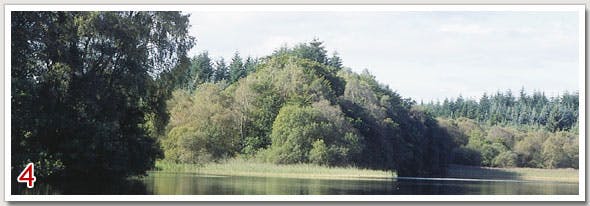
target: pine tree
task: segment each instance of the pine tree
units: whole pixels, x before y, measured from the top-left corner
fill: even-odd
[[[214,75],[214,81],[217,82],[224,80],[227,80],[229,77],[229,72],[224,60],[223,57],[220,57],[220,59],[216,61],[216,65]]]
[[[234,82],[243,77],[247,74],[246,73],[241,57],[240,57],[238,52],[236,52],[233,57],[231,63],[230,62],[229,68],[230,82]]]

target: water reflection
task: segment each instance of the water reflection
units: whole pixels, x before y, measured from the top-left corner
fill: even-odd
[[[72,181],[56,184],[37,182],[34,189],[26,189],[23,184],[14,184],[12,188],[13,194],[28,194],[32,195],[41,194],[123,194],[128,195],[145,194],[168,195],[573,195],[578,193],[578,184],[543,182],[496,182],[474,181],[424,180],[403,179],[393,180],[329,180],[261,177],[223,176],[209,176],[181,173],[172,173],[154,172],[141,179],[115,182],[93,181],[76,182]]]
[[[146,189],[146,186],[142,180],[107,181],[103,180],[90,180],[50,182],[44,182],[39,180],[35,182],[35,187],[31,189],[26,188],[24,184],[12,184],[12,188],[11,190],[13,194],[34,195],[116,195],[136,195],[149,194]]]
[[[578,184],[568,183],[544,182],[504,182],[470,181],[454,181],[444,180],[440,181],[420,180],[399,180],[394,182],[396,190],[392,194],[407,195],[417,194],[430,195],[578,195]]]
[[[215,195],[219,194],[236,195],[263,195],[267,194],[278,195],[335,194],[387,194],[392,191],[393,181],[355,180],[329,180],[307,179],[281,178],[248,177],[230,176],[200,176],[180,174],[166,174],[160,173],[148,177],[145,182],[149,192],[153,194],[161,194],[165,195],[176,194],[192,194]]]

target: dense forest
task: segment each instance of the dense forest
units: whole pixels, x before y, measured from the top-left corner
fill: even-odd
[[[337,53],[330,54],[318,39],[291,47],[282,47],[267,56],[258,58],[242,58],[238,52],[228,61],[220,57],[212,59],[206,51],[189,58],[186,52],[195,45],[195,38],[188,35],[188,16],[177,12],[12,12],[11,38],[11,122],[12,174],[18,173],[27,162],[35,162],[39,177],[123,177],[143,174],[154,166],[156,159],[179,163],[202,164],[236,157],[279,164],[309,163],[330,166],[349,166],[396,171],[399,176],[424,176],[443,175],[449,163],[509,167],[517,166],[550,168],[559,167],[578,167],[578,129],[578,94],[565,94],[557,98],[548,98],[539,93],[514,97],[509,93],[499,93],[478,101],[460,98],[439,103],[418,104],[377,81],[367,70],[357,74],[344,66]]]
[[[526,94],[523,87],[516,98],[510,91],[500,92],[490,96],[484,93],[479,100],[459,98],[452,100],[446,99],[442,102],[421,104],[420,107],[439,117],[439,124],[455,137],[462,140],[461,146],[454,149],[451,156],[452,162],[459,164],[482,165],[486,166],[515,167],[559,168],[566,167],[578,168],[579,135],[578,130],[579,100],[577,92],[572,94],[566,92],[559,96],[548,98],[543,92],[535,92],[531,95]]]
[[[576,92],[571,94],[566,92],[560,96],[549,98],[542,92],[535,92],[531,95],[528,95],[523,88],[517,97],[509,90],[504,93],[500,92],[490,96],[484,93],[481,98],[477,101],[473,99],[465,99],[461,96],[454,100],[445,99],[442,103],[438,102],[436,103],[432,102],[425,105],[436,116],[448,118],[454,118],[465,117],[489,125],[510,125],[514,126],[523,125],[527,125],[542,128],[552,132],[558,131],[569,130],[577,127],[578,121],[578,93]]]

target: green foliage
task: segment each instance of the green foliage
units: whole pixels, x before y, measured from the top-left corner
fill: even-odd
[[[237,155],[282,164],[311,163],[332,166],[344,166],[349,165],[375,169],[394,170],[401,176],[427,176],[443,174],[448,163],[506,167],[577,167],[577,141],[573,131],[567,130],[577,123],[568,118],[576,118],[577,110],[571,110],[578,105],[573,95],[564,95],[559,99],[549,99],[537,93],[531,96],[521,93],[521,99],[514,98],[510,92],[505,94],[485,95],[478,102],[460,97],[455,100],[447,100],[442,104],[417,105],[413,100],[403,98],[386,86],[377,82],[375,77],[366,70],[359,74],[342,67],[341,60],[336,54],[329,58],[322,42],[316,40],[289,48],[281,48],[272,55],[257,60],[248,57],[245,61],[236,53],[227,68],[222,60],[218,60],[213,71],[213,79],[202,79],[200,74],[190,77],[197,87],[173,87],[187,90],[177,92],[167,106],[171,116],[166,132],[167,137],[162,141],[167,159],[182,163],[201,163],[220,160]],[[206,53],[196,57],[191,64],[199,72],[207,71],[211,64],[199,64],[206,61]],[[545,104],[562,106],[548,108]],[[225,67],[229,72],[229,76],[225,75]],[[563,131],[561,135],[553,131]]]
[[[327,52],[324,47],[322,42],[314,38],[314,40],[308,43],[302,43],[297,45],[293,48],[282,48],[276,51],[270,58],[275,58],[282,59],[287,58],[294,59],[303,64],[302,66],[309,72],[315,73],[319,75],[329,83],[332,91],[338,96],[342,95],[344,91],[345,83],[341,78],[336,75],[342,69],[340,59],[336,54],[330,59],[327,58]],[[287,63],[283,61],[282,63]]]
[[[189,90],[193,90],[200,84],[205,82],[214,81],[214,69],[211,58],[209,57],[208,52],[205,51],[192,59],[191,64],[189,71],[190,81],[188,86]]]
[[[71,176],[88,178],[121,177],[142,174],[153,166],[155,160],[161,152],[156,138],[163,132],[168,117],[165,113],[165,99],[169,96],[168,87],[168,73],[185,59],[186,53],[193,45],[194,38],[188,36],[188,16],[175,12],[139,12],[135,11],[119,12],[13,12],[11,20],[11,117],[12,123],[11,142],[12,174],[18,174],[21,166],[29,162],[37,163],[36,175],[47,177]]]
[[[563,130],[569,130],[577,126],[579,113],[578,108],[578,92],[572,93],[565,92],[560,96],[550,98],[546,97],[544,93],[536,92],[531,95],[526,94],[523,88],[518,98],[513,95],[510,90],[505,93],[497,92],[496,94],[489,96],[485,94],[477,101],[470,99],[465,99],[461,96],[454,100],[445,99],[442,103],[438,102],[433,102],[423,105],[431,111],[436,116],[456,119],[454,118],[465,117],[489,125],[526,125],[542,127],[549,131],[553,132]]]
[[[512,148],[514,145],[515,140],[515,136],[514,132],[510,131],[507,130],[507,129],[495,126],[490,128],[487,132],[487,134],[486,139],[493,143],[498,143],[503,145],[508,148]]]
[[[266,138],[257,137],[253,137],[249,136],[244,139],[242,151],[243,154],[252,156],[253,155],[257,154],[258,151],[263,148],[268,144],[265,139]]]
[[[311,152],[310,150],[309,156],[310,162],[315,164],[322,165],[327,165],[328,163],[328,149],[326,145],[322,139],[319,139],[314,142],[313,141]]]
[[[230,86],[218,85],[219,91],[203,94],[202,88],[177,93],[168,105],[171,116],[167,139],[163,141],[167,159],[185,163],[204,161],[199,156],[216,159],[204,142],[221,138],[232,139],[231,152],[223,153],[229,157],[237,154],[281,164],[312,163],[333,166],[351,165],[369,168],[395,170],[404,175],[430,175],[443,173],[454,144],[466,144],[466,140],[462,143],[453,143],[446,131],[438,126],[435,119],[425,111],[411,109],[413,101],[402,98],[386,86],[378,83],[373,75],[367,72],[356,74],[342,67],[340,58],[335,54],[329,59],[321,42],[315,40],[307,44],[300,44],[293,48],[282,48],[273,54],[258,61],[248,58],[244,64],[237,53],[230,64]],[[226,122],[198,122],[216,113],[228,113],[233,117]],[[205,128],[222,128],[233,131],[222,137],[211,132]],[[190,105],[222,105],[223,111],[213,111],[205,106]],[[192,148],[183,145],[184,139],[193,139]],[[225,103],[210,102],[222,95]],[[187,154],[188,158],[180,158],[180,154]],[[189,97],[191,92],[195,93],[196,97]],[[200,98],[208,100],[196,102]],[[194,119],[189,121],[180,119]]]
[[[539,168],[544,167],[544,163],[543,157],[541,153],[543,143],[551,134],[547,132],[541,131],[536,131],[532,132],[528,132],[521,141],[517,142],[513,150],[517,153],[519,158],[518,163],[519,166],[530,167],[535,167]]]
[[[496,156],[494,160],[494,164],[492,165],[499,167],[516,167],[517,165],[517,154],[513,152],[509,151],[504,151]]]
[[[485,166],[555,168],[567,167],[578,168],[578,92],[571,94],[567,92],[557,97],[547,98],[542,92],[536,92],[531,95],[526,94],[523,88],[517,99],[509,90],[505,93],[498,92],[490,96],[484,93],[479,101],[459,97],[454,100],[445,99],[443,103],[432,103],[419,105],[439,117],[439,122],[455,140],[456,143],[462,143],[466,135],[468,140],[467,147],[481,154],[481,164]]]
[[[206,50],[191,59],[185,57],[179,60],[179,64],[169,71],[165,71],[161,76],[162,76],[169,92],[177,89],[181,89],[189,91],[194,91],[199,84],[211,82],[225,82],[229,84],[233,83],[239,79],[245,77],[246,75],[255,71],[258,64],[258,60],[250,57],[247,58],[244,64],[238,53],[235,54],[228,66],[223,57],[218,57],[217,60],[213,60]]]
[[[217,82],[225,80],[229,78],[229,72],[228,68],[225,63],[223,58],[220,58],[215,64],[214,78],[213,78],[215,82]]]
[[[163,147],[165,151],[165,158],[171,161],[186,163],[202,163],[222,159],[234,155],[238,148],[239,141],[237,137],[238,132],[235,128],[236,122],[234,118],[233,112],[230,108],[231,99],[221,92],[223,88],[218,84],[207,83],[199,86],[196,91],[192,96],[183,91],[176,91],[169,103],[171,117],[169,127],[169,131],[166,137],[163,141]]]
[[[322,42],[317,39],[313,39],[311,42],[307,43],[300,44],[294,47],[292,51],[292,52],[296,57],[306,59],[323,64],[328,63],[328,59],[326,54],[327,52],[324,47]]]
[[[491,144],[485,144],[480,148],[482,159],[482,165],[485,166],[494,166],[494,161],[497,156],[501,153],[506,151],[505,147],[499,143],[493,143]]]
[[[565,132],[559,132],[554,135],[550,136],[543,144],[541,153],[543,156],[544,166],[548,168],[554,168],[567,167],[572,165],[570,157],[574,156],[569,154],[565,150],[567,142],[572,140],[574,138]],[[570,151],[576,153],[578,151]]]
[[[476,127],[472,125],[473,120],[460,119],[456,120],[440,119],[440,125],[448,131],[454,131],[449,133],[454,138],[468,136],[468,142],[466,146],[453,149],[452,156],[452,162],[456,164],[475,165],[506,167],[525,167],[548,168],[578,168],[578,135],[576,131],[567,131],[551,132],[533,127],[534,128],[520,128],[492,126]],[[456,132],[455,125],[449,123],[456,122],[461,132]],[[475,158],[480,155],[481,159]]]
[[[244,77],[246,74],[247,73],[245,65],[242,62],[242,60],[238,53],[236,52],[233,57],[229,67],[229,76],[230,82],[235,82],[239,79]]]
[[[469,130],[471,131],[473,129],[464,128],[459,125],[463,126],[462,122],[458,123],[452,120],[444,119],[437,119],[438,124],[445,130],[445,132],[449,134],[455,146],[466,146],[469,140],[469,136],[465,134],[471,132],[467,132],[464,130]]]
[[[270,161],[277,163],[287,164],[292,163],[303,163],[308,162],[308,154],[311,149],[313,139],[323,139],[323,123],[320,119],[320,112],[308,106],[304,107],[292,105],[282,107],[273,125],[272,137],[272,143]]]
[[[280,111],[273,125],[273,130],[271,135],[272,141],[269,159],[274,162],[283,164],[312,162],[330,165],[340,165],[351,164],[350,160],[360,152],[358,136],[354,135],[354,131],[344,127],[340,127],[336,124],[345,124],[341,115],[336,108],[331,108],[325,101],[323,105],[311,107],[307,106],[288,105],[283,107]],[[325,108],[333,111],[322,111],[321,108]]]

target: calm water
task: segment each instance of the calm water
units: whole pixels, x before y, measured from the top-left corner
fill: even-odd
[[[480,181],[436,180],[417,180],[413,179],[381,180],[328,180],[260,177],[224,176],[207,176],[191,174],[154,172],[141,179],[120,182],[62,182],[58,184],[49,184],[37,181],[33,190],[27,189],[24,184],[14,185],[12,191],[17,194],[145,194],[168,195],[389,195],[517,195],[573,195],[578,194],[578,184],[545,182],[514,182]]]

